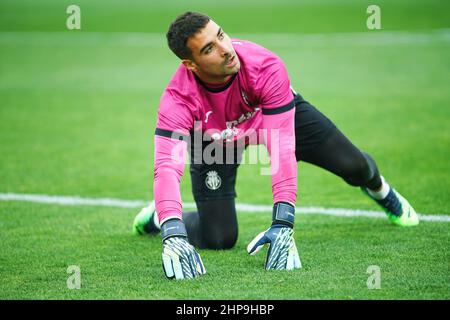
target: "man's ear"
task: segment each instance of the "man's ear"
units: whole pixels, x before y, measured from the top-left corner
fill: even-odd
[[[197,68],[196,63],[191,60],[187,59],[183,59],[182,62],[183,65],[189,70],[193,72],[196,72]]]

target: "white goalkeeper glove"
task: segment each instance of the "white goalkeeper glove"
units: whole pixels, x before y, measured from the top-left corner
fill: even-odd
[[[163,250],[162,255],[163,269],[167,278],[171,279],[176,278],[177,280],[194,278],[206,273],[204,266],[199,254],[198,254],[193,246],[188,242],[187,235],[184,223],[178,219],[172,219],[163,223],[161,227],[161,231],[163,242]]]
[[[295,213],[295,207],[290,204],[282,202],[279,202],[274,205],[273,212],[273,222],[270,228],[260,233],[251,241],[247,247],[247,252],[251,255],[255,255],[265,245],[269,246],[266,258],[265,265],[265,270],[291,270],[301,268],[301,263],[297,248],[293,236],[294,232],[293,229]]]

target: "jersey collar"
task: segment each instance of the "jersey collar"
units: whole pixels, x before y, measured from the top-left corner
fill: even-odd
[[[213,93],[217,93],[222,92],[229,88],[231,84],[232,84],[238,73],[235,73],[230,79],[227,83],[222,86],[216,87],[212,87],[208,86],[208,84],[204,82],[194,73],[194,76],[197,82],[202,86],[208,91]]]

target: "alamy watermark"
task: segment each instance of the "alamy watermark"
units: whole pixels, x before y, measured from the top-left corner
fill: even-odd
[[[77,5],[71,4],[73,5],[69,5],[66,9],[66,13],[70,16],[68,16],[66,22],[66,26],[68,30],[80,30],[81,28],[81,10],[79,6]]]
[[[368,5],[366,13],[371,15],[367,18],[366,25],[369,30],[380,30],[381,28],[381,10],[379,6],[377,5]]]
[[[81,289],[81,270],[79,266],[75,265],[68,266],[67,273],[69,275],[67,279],[67,288],[71,290],[77,289]]]
[[[289,139],[293,137],[283,137],[280,129],[250,129],[243,131],[231,125],[226,129],[220,132],[214,129],[207,130],[205,131],[201,130],[201,121],[197,121],[193,124],[195,129],[191,135],[185,135],[175,132],[169,132],[170,135],[165,134],[173,140],[182,140],[187,144],[178,143],[174,145],[171,151],[171,160],[176,164],[184,164],[186,157],[186,144],[190,151],[191,163],[196,164],[259,164],[265,166],[260,169],[261,175],[272,175],[277,173],[280,168],[280,162],[287,159],[280,157],[280,150],[287,151],[288,156],[295,157],[295,146]],[[267,148],[250,148],[244,157],[244,150],[251,145],[265,145]]]
[[[367,268],[366,272],[370,275],[367,280],[367,288],[370,289],[381,289],[381,270],[379,266],[375,265],[372,265]]]

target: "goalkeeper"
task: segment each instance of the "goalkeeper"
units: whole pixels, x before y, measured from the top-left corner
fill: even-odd
[[[304,161],[316,165],[337,175],[350,185],[358,187],[383,207],[391,223],[402,226],[413,226],[419,223],[416,213],[406,200],[383,179],[373,159],[353,145],[330,120],[293,90],[284,63],[274,53],[252,42],[230,38],[219,25],[203,14],[188,12],[179,16],[171,25],[167,34],[168,46],[182,62],[161,97],[155,134],[154,202],[138,214],[133,225],[135,232],[140,234],[161,232],[163,240],[163,267],[167,277],[179,279],[196,277],[205,273],[205,267],[195,248],[228,249],[235,245],[238,234],[235,200],[235,187],[236,177],[243,150],[250,144],[265,144],[270,157],[273,199],[272,225],[252,240],[246,249],[251,254],[258,252],[264,245],[268,245],[265,268],[290,270],[302,267],[293,235],[297,189],[297,161]],[[190,169],[193,193],[197,208],[196,212],[182,212],[180,183],[187,157],[186,150],[190,153]],[[253,132],[265,132],[254,139]]]

